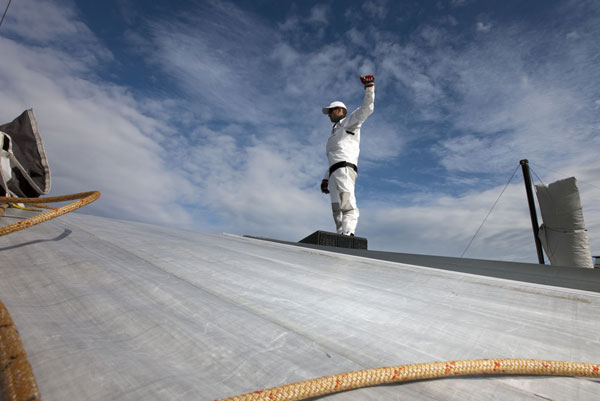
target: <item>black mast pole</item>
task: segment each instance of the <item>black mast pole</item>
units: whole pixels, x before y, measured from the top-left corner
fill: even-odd
[[[522,168],[528,201],[532,224],[534,237],[538,258],[540,264],[545,264],[541,243],[538,236],[539,230],[539,226],[537,218],[537,214],[532,190],[532,185],[530,171],[528,162],[527,158],[520,161]]]

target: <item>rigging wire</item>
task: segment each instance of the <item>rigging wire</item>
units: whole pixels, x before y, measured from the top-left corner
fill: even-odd
[[[9,0],[4,12],[1,19],[0,20],[0,26],[1,26],[7,13],[7,12],[12,0]]]
[[[542,185],[545,185],[541,178],[539,177],[533,169],[533,168],[530,167],[530,171],[532,172]]]
[[[486,216],[477,230],[474,235],[469,242],[465,249],[462,253],[460,257],[462,258],[465,254],[469,248],[475,238],[487,220],[496,205],[515,175],[519,167],[519,165],[517,165],[510,178],[506,184],[498,197],[494,203]]]
[[[530,161],[530,166],[535,165],[543,170],[546,170],[552,172],[552,173],[557,175],[557,177],[565,177],[572,176],[572,174],[567,174],[563,172],[559,172],[559,171],[548,168],[537,163],[534,163]],[[577,179],[578,182],[583,183],[587,186],[592,187],[596,189],[600,189],[600,187],[596,185],[593,184],[588,180]]]

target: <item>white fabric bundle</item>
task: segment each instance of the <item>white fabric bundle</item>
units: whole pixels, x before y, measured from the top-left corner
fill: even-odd
[[[539,233],[539,237],[543,247],[552,265],[556,265],[576,267],[593,268],[592,260],[587,230],[585,227],[581,202],[575,177],[565,179],[557,181],[548,185],[535,185],[536,192],[543,220]]]

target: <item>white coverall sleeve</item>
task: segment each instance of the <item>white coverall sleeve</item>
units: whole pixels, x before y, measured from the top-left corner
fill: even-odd
[[[374,109],[374,86],[365,88],[365,93],[362,105],[350,114],[345,125],[348,129],[356,128],[360,128],[363,122],[373,113]]]

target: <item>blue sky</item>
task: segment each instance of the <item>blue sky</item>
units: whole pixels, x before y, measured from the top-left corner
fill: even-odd
[[[0,31],[0,121],[8,122],[29,107],[34,107],[52,170],[53,195],[97,189],[104,195],[85,212],[109,217],[183,227],[206,232],[225,232],[298,240],[317,229],[334,230],[328,198],[318,191],[326,163],[324,148],[331,125],[319,109],[334,100],[343,100],[351,110],[361,103],[363,90],[358,75],[372,73],[376,78],[375,112],[363,126],[357,195],[361,216],[356,234],[368,237],[371,249],[454,256],[460,256],[522,158],[529,159],[536,174],[545,184],[574,175],[578,179],[593,252],[600,252],[599,170],[600,86],[600,4],[596,1],[503,1],[452,0],[442,1],[151,1],[117,0],[113,1],[13,0]],[[521,174],[519,170],[465,256],[535,262],[536,258]]]

